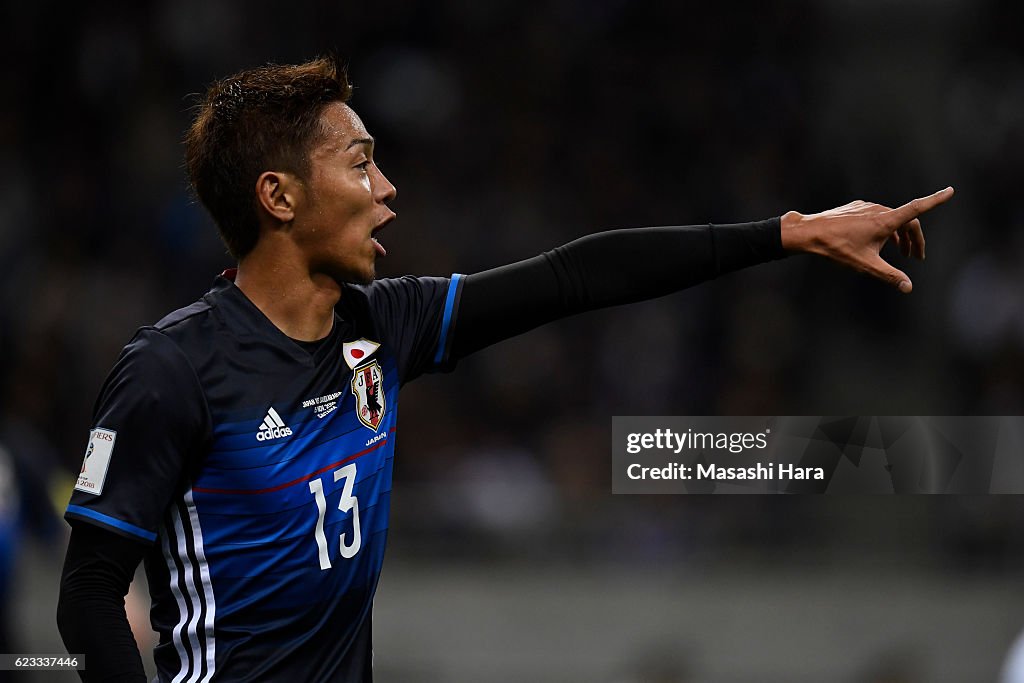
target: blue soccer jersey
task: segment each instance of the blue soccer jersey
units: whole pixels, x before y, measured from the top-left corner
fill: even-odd
[[[421,373],[447,367],[460,290],[461,277],[380,280],[366,286],[345,286],[329,338],[312,346],[286,338],[226,277],[219,278],[210,292],[199,301],[138,332],[123,352],[99,395],[86,459],[66,514],[70,521],[91,523],[152,544],[145,561],[153,604],[152,623],[161,638],[154,654],[161,681],[369,681],[371,673],[371,607],[385,548],[400,386]]]

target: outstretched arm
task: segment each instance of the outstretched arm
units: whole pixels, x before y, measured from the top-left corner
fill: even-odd
[[[879,254],[886,241],[893,238],[905,256],[925,257],[925,241],[918,216],[951,198],[954,190],[947,188],[928,197],[915,200],[897,209],[860,201],[817,214],[789,212],[780,218],[756,223],[614,230],[590,235],[530,259],[466,277],[452,340],[452,360],[556,319],[584,311],[661,296],[738,269],[798,252],[816,253],[888,282],[907,294],[912,286],[907,275],[885,262]]]

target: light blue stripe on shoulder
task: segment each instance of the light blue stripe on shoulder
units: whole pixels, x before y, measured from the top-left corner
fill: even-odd
[[[438,364],[442,363],[447,345],[447,337],[450,329],[453,310],[460,280],[464,277],[462,274],[453,274],[449,284],[443,316],[441,332],[438,341],[437,352],[433,363]]]
[[[74,514],[93,519],[149,541],[156,541],[157,535],[144,529],[107,515],[103,514],[82,506],[74,505],[68,505],[67,511]]]

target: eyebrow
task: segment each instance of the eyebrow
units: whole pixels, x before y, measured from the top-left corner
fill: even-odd
[[[346,151],[352,147],[356,145],[362,144],[367,145],[372,147],[375,142],[374,138],[370,137],[365,138],[360,138],[352,140],[346,147]]]

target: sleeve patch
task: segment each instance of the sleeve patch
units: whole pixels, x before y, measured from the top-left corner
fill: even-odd
[[[77,480],[75,490],[96,495],[101,494],[115,442],[117,433],[111,429],[97,428],[91,431],[81,471]]]

